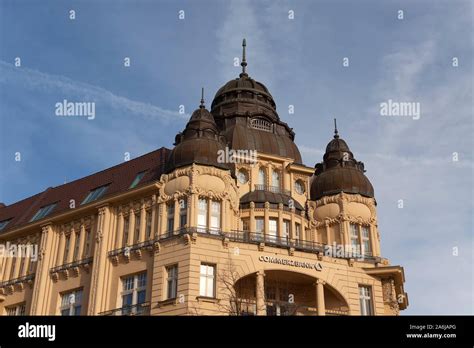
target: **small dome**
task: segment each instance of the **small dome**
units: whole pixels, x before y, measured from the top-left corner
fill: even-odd
[[[346,142],[338,136],[336,128],[334,139],[330,141],[326,148],[326,152],[323,157],[323,162],[316,164],[315,176],[311,184],[310,197],[314,201],[323,197],[333,195],[342,192],[362,195],[368,197],[374,197],[374,190],[372,185],[364,173],[364,163],[356,161]]]
[[[165,172],[168,173],[177,168],[189,165],[193,163],[212,166],[224,169],[229,169],[228,164],[218,162],[219,153],[225,150],[225,143],[219,134],[214,120],[211,114],[204,106],[203,99],[199,108],[194,111],[183,132],[177,134],[175,140],[175,147],[170,154],[166,166]]]
[[[222,87],[217,92],[212,103],[211,112],[215,117],[222,117],[229,114],[251,112],[265,115],[270,119],[274,121],[279,120],[276,110],[276,105],[272,96],[265,85],[251,78],[245,73],[241,73],[239,77],[228,82]]]

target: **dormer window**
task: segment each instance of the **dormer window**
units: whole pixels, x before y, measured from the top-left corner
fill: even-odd
[[[2,231],[7,225],[10,221],[12,219],[8,219],[6,220],[0,221],[0,231]]]
[[[272,123],[264,119],[260,118],[255,118],[251,120],[251,127],[255,129],[266,131],[268,132],[272,132]]]
[[[81,204],[86,204],[94,201],[98,199],[103,196],[107,189],[109,185],[105,185],[91,190],[87,196]]]
[[[38,220],[43,218],[50,214],[53,210],[56,207],[57,203],[53,203],[46,206],[41,207],[33,217],[30,221],[30,222]]]
[[[132,183],[129,188],[131,189],[136,187],[140,182],[144,176],[146,172],[147,171],[143,171],[139,173],[138,173]]]

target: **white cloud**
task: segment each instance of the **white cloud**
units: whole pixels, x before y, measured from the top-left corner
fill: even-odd
[[[179,120],[188,119],[189,115],[180,113],[176,111],[167,110],[157,106],[132,100],[122,96],[118,96],[103,88],[85,83],[76,81],[63,76],[48,74],[24,67],[16,68],[14,66],[3,61],[0,61],[0,83],[7,85],[16,84],[20,84],[29,88],[30,90],[51,91],[59,95],[75,95],[83,101],[94,101],[105,105],[116,110],[120,110],[125,113],[166,122],[173,120]]]

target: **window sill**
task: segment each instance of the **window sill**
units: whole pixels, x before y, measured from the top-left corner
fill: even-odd
[[[212,297],[201,296],[197,296],[196,298],[198,302],[216,303],[218,303],[220,300],[218,298]]]
[[[176,301],[179,299],[175,298],[172,298],[168,299],[160,301],[157,303],[158,307],[161,307],[169,305],[175,305],[179,302]]]

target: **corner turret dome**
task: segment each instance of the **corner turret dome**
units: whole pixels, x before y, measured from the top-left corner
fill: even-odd
[[[325,196],[333,195],[342,192],[356,194],[373,198],[374,194],[373,186],[365,175],[364,163],[356,161],[346,142],[340,138],[336,127],[335,132],[334,139],[330,141],[326,148],[326,151],[323,157],[323,162],[316,164],[315,176],[312,182],[310,194],[311,200],[315,201]]]
[[[219,152],[225,150],[225,140],[220,136],[214,119],[210,113],[205,107],[203,98],[202,96],[200,107],[194,111],[183,132],[178,133],[175,138],[175,146],[170,154],[165,171],[167,174],[177,168],[192,164],[193,163],[217,167],[223,169],[229,169],[227,164],[218,162]]]

